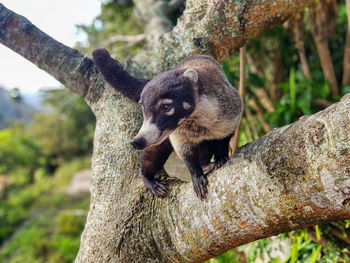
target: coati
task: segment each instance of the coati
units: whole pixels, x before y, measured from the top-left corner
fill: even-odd
[[[99,70],[110,85],[120,92],[141,105],[144,119],[141,129],[135,137],[131,140],[131,144],[137,149],[144,149],[141,172],[142,178],[145,185],[154,195],[162,197],[166,196],[168,191],[164,183],[154,177],[155,173],[159,172],[174,149],[177,154],[185,163],[191,175],[195,193],[199,199],[204,200],[207,196],[208,180],[202,169],[208,165],[213,157],[217,168],[227,162],[229,142],[240,121],[242,112],[242,100],[237,90],[230,85],[219,64],[211,56],[193,55],[183,60],[173,69],[159,74],[150,80],[134,78],[124,70],[118,61],[114,60],[105,49],[98,49],[93,52],[93,58]]]

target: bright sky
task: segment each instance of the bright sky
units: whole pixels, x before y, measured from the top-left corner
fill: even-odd
[[[95,17],[100,13],[101,0],[0,0],[0,2],[6,7],[30,20],[32,23],[52,37],[66,45],[73,47],[76,41],[86,41],[86,35],[82,33],[78,34],[75,25],[80,24],[90,24]],[[33,64],[6,47],[0,44],[0,85],[8,88],[12,88],[16,87],[20,88],[23,93],[32,93],[43,87],[55,87],[60,86],[59,82],[45,72],[39,69]]]

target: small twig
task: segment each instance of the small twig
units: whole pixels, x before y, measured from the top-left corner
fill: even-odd
[[[311,30],[312,36],[315,43],[318,55],[321,65],[324,77],[327,82],[329,82],[331,94],[333,96],[339,95],[339,87],[333,64],[331,55],[328,43],[328,40],[335,27],[336,13],[333,1],[320,0],[315,3],[309,10],[309,14]]]
[[[260,123],[262,123],[262,127],[265,133],[268,133],[271,129],[269,125],[264,121],[264,115],[261,108],[260,107],[254,98],[252,98],[249,100],[249,104],[257,114],[257,118]]]
[[[326,239],[322,236],[319,241],[318,238],[317,240],[316,234],[312,231],[309,230],[308,232],[308,236],[309,236],[311,240],[320,245],[325,249],[328,249],[328,243],[329,243],[327,239]]]
[[[246,80],[246,51],[245,44],[244,46],[240,48],[240,75],[239,88],[239,92],[242,98],[243,108],[244,110],[245,106],[245,100]],[[230,146],[230,155],[232,155],[238,148],[240,130],[241,124],[240,124],[237,129],[233,138],[231,141]]]
[[[346,39],[344,49],[343,67],[343,71],[342,84],[345,85],[350,85],[350,28],[349,28],[346,35]],[[350,10],[349,12],[348,21],[350,21]],[[350,3],[350,0],[349,1]]]
[[[245,117],[243,120],[242,118],[242,128],[243,126],[247,137],[248,142],[252,142],[254,140],[250,126],[249,126],[247,121]]]
[[[117,42],[128,42],[132,43],[132,45],[136,44],[146,39],[146,34],[140,34],[136,35],[115,35],[107,39],[102,41],[96,45],[96,48],[103,48]]]
[[[121,51],[126,50],[135,45],[139,43],[141,41],[137,41],[133,42],[129,42],[124,45],[117,48],[118,49],[113,50],[113,52],[116,52],[114,53]]]
[[[330,232],[333,235],[347,243],[350,244],[350,236],[345,235],[336,229],[332,228]]]
[[[323,109],[329,107],[332,103],[324,99],[319,98],[315,100],[316,105],[322,108]]]
[[[250,72],[255,74],[259,76],[259,77],[263,77],[263,74],[260,74],[265,71],[259,70],[258,64],[257,64],[255,59],[252,56],[252,54],[247,54],[247,63],[249,64]]]
[[[269,97],[265,90],[262,88],[255,88],[253,91],[257,97],[262,106],[270,113],[275,111],[275,109],[272,102]]]
[[[245,108],[245,113],[247,121],[247,124],[250,126],[253,133],[254,140],[256,140],[260,137],[259,136],[256,126],[256,120],[252,114],[247,104]]]
[[[323,236],[321,236],[320,240],[318,240],[314,232],[309,230],[308,233],[308,235],[312,241],[320,245],[325,249],[329,249],[329,245],[328,247],[329,241]],[[341,239],[347,243],[349,243],[350,245],[349,241],[350,241],[348,237],[344,237],[343,234],[338,231],[339,230],[332,229],[331,231],[331,235],[332,234],[340,239]],[[350,254],[348,250],[347,249],[343,249],[343,253],[347,254],[349,256]],[[343,239],[345,238],[346,240]]]
[[[312,75],[311,75],[308,63],[306,56],[304,44],[305,40],[305,25],[303,21],[303,15],[304,14],[300,13],[293,18],[292,22],[292,26],[294,37],[295,45],[298,51],[299,57],[302,67],[303,72],[306,78],[311,79],[312,79]]]

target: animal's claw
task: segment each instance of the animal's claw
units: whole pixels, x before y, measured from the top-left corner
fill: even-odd
[[[208,181],[206,175],[203,174],[198,176],[193,176],[192,178],[194,189],[195,192],[198,198],[202,201],[206,199],[207,198],[208,190],[207,191]]]
[[[223,158],[222,158],[218,160],[216,160],[214,165],[214,169],[217,169],[224,165],[228,160],[229,159],[225,157]]]
[[[153,194],[156,196],[161,197],[166,197],[168,193],[168,190],[165,184],[160,181],[156,179],[150,179],[144,176],[142,176],[143,181],[145,185],[151,192]]]

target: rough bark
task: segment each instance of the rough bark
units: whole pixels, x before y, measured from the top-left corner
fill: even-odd
[[[142,116],[138,106],[116,92],[103,81],[92,62],[75,51],[55,41],[37,29],[24,18],[13,13],[0,4],[0,43],[7,45],[51,74],[73,91],[85,97],[90,104],[97,118],[92,165],[93,172],[90,209],[76,262],[199,262],[219,254],[230,248],[264,237],[295,229],[335,220],[350,218],[350,136],[349,125],[350,97],[344,97],[342,101],[315,115],[303,118],[299,122],[274,130],[266,136],[241,148],[226,165],[209,176],[209,195],[207,201],[201,202],[196,198],[191,184],[169,179],[170,195],[163,199],[154,197],[147,191],[138,175],[140,164],[140,153],[132,149],[129,142],[140,126]],[[200,53],[210,53],[222,61],[229,53],[223,50],[225,45],[230,52],[242,45],[245,41],[283,21],[294,12],[311,1],[250,1],[235,9],[230,2],[216,0],[207,4],[189,1],[185,14],[174,31],[160,38],[157,49],[160,53],[150,58],[149,69],[143,60],[128,66],[144,76],[169,67],[182,57],[196,50]],[[193,37],[210,38],[211,23],[217,23],[223,16],[214,16],[218,5],[228,14],[232,24],[216,24],[223,33],[214,41],[220,48],[204,45],[192,50]],[[235,34],[227,35],[227,27],[238,28]],[[193,27],[185,27],[193,19],[201,18]],[[175,35],[182,36],[175,46]],[[244,22],[236,22],[235,18],[243,17]]]
[[[7,9],[0,3],[0,42],[33,63],[37,66],[51,75],[74,92],[84,97],[87,95],[90,87],[94,86],[94,82],[97,75],[94,65],[91,59],[83,56],[76,50],[66,46],[50,37],[39,29],[24,17],[17,14]],[[17,74],[20,76],[21,72]]]
[[[245,42],[276,26],[281,24],[308,5],[314,0],[296,0],[292,1],[280,0],[245,0],[235,1],[213,0],[204,1],[200,0],[190,0],[186,2],[186,8],[183,15],[178,19],[177,24],[170,32],[162,35],[154,42],[151,42],[146,50],[135,56],[130,62],[128,69],[135,74],[145,77],[145,71],[149,77],[155,74],[168,69],[173,66],[176,62],[191,54],[209,54],[221,62],[235,51],[242,47]],[[143,0],[137,0],[134,2],[138,5]],[[152,56],[152,61],[148,60]]]
[[[93,166],[95,175],[93,182],[91,208],[85,231],[82,237],[83,243],[76,262],[199,262],[219,254],[230,248],[264,237],[296,229],[337,220],[350,218],[350,95],[346,97],[340,102],[315,115],[302,118],[299,122],[274,130],[266,136],[241,148],[225,166],[210,175],[209,180],[209,196],[206,202],[199,201],[194,194],[191,183],[169,182],[171,190],[170,197],[163,199],[153,197],[145,188],[135,173],[139,166],[138,156],[128,145],[128,138],[135,121],[130,112],[133,108],[124,109],[129,103],[124,100],[117,103],[106,94],[105,106],[110,110],[110,114],[98,117]],[[119,115],[119,122],[110,121]],[[121,120],[128,123],[120,125]]]

